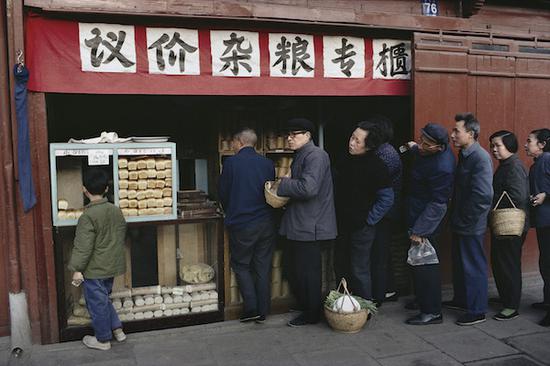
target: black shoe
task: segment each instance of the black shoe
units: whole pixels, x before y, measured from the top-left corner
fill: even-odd
[[[291,320],[287,323],[288,326],[293,327],[300,327],[309,324],[302,315],[299,316]]]
[[[441,314],[437,315],[421,313],[417,315],[406,320],[405,322],[410,325],[420,325],[441,324],[443,321],[442,316]]]
[[[255,318],[255,322],[259,324],[261,324],[265,323],[266,319],[266,316],[264,315],[260,315],[256,320]]]
[[[412,300],[412,301],[407,302],[404,307],[405,309],[410,310],[417,310],[419,309],[419,305],[417,301],[416,300]]]
[[[455,322],[457,325],[466,326],[470,326],[472,325],[481,323],[486,321],[486,319],[485,314],[478,314],[480,315],[466,313],[462,316]]]
[[[539,325],[547,327],[550,326],[550,311],[539,323]]]
[[[441,305],[449,309],[462,311],[466,311],[466,308],[457,302],[455,302],[454,300],[451,300],[447,301],[443,301]]]
[[[240,322],[248,322],[256,320],[260,318],[260,315],[255,312],[246,312],[239,318]]]
[[[533,309],[542,310],[550,310],[550,304],[548,303],[542,302],[539,302],[531,304],[531,306]]]
[[[382,301],[387,302],[393,302],[398,301],[398,299],[399,297],[397,292],[390,292],[385,294],[385,299]]]
[[[493,316],[493,319],[500,321],[502,321],[511,320],[516,318],[519,317],[519,313],[516,311],[513,312],[513,313],[509,315],[505,315],[501,313],[501,312]]]
[[[503,302],[501,298],[499,297],[492,297],[488,299],[488,303],[491,304],[502,304]]]

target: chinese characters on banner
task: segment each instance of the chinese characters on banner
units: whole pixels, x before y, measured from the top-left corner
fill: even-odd
[[[383,40],[377,39],[373,39],[373,79],[410,79],[411,61],[411,46],[410,41],[393,40],[387,39]]]
[[[128,25],[79,23],[80,54],[82,71],[101,72],[136,73],[136,44],[134,27]],[[148,70],[149,74],[184,75],[200,75],[200,51],[198,30],[173,28],[152,28],[146,27],[146,34]],[[213,76],[238,77],[260,77],[261,72],[260,33],[234,30],[211,30],[210,35],[210,48]],[[268,33],[268,50],[261,51],[268,54],[269,76],[289,78],[313,78],[316,72],[314,35],[282,33]],[[366,78],[365,50],[365,38],[341,36],[322,36],[323,78]],[[411,48],[410,41],[387,39],[373,39],[372,44],[372,79],[410,79],[411,71]]]
[[[149,66],[149,73],[154,74],[183,75],[199,75],[200,71],[198,37],[198,30],[166,28],[146,28],[147,44],[147,50]]]
[[[111,24],[101,24],[79,23],[79,36],[82,71],[103,72],[136,73],[136,59],[135,44],[134,27],[130,26]]]

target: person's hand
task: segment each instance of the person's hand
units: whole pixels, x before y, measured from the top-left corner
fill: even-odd
[[[413,149],[412,148],[418,145],[415,141],[410,141],[406,143],[406,144],[409,149]]]
[[[547,193],[543,192],[538,194],[537,195],[531,196],[531,202],[532,206],[537,206],[542,205],[545,200],[546,196],[546,194]]]
[[[419,236],[414,234],[411,234],[409,237],[410,241],[416,245],[418,245],[424,242],[425,240],[425,238]]]
[[[72,280],[79,281],[83,281],[84,279],[82,272],[74,272],[72,278]]]

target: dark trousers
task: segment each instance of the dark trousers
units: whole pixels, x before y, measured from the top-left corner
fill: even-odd
[[[420,312],[427,314],[432,314],[436,315],[441,313],[441,279],[440,264],[432,264],[428,265],[412,266],[414,281],[416,298],[419,305]],[[435,248],[439,258],[439,249],[435,237],[428,237],[428,239],[434,248]]]
[[[372,290],[373,298],[379,302],[384,302],[386,291],[387,291],[388,265],[391,260],[390,255],[391,233],[391,220],[388,218],[384,218],[376,224],[376,232],[371,253],[371,268]]]
[[[83,283],[84,295],[86,302],[87,309],[90,314],[95,335],[98,340],[102,342],[106,342],[112,340],[112,330],[123,327],[109,297],[112,290],[113,282],[113,278],[107,278],[105,279],[85,279]]]
[[[231,255],[231,266],[236,276],[239,287],[244,303],[244,312],[249,313],[257,313],[264,316],[268,314],[270,309],[270,289],[272,260],[276,234],[274,224],[272,220],[267,220],[240,230],[229,230],[229,239]]]
[[[484,235],[462,235],[453,233],[452,253],[453,265],[453,279],[454,301],[467,309],[468,313],[478,315],[485,314],[487,310],[488,292],[488,276],[487,260],[483,246],[483,241]]]
[[[550,227],[537,227],[536,229],[538,245],[539,249],[539,268],[544,284],[543,290],[544,298],[543,302],[549,304],[550,304]]]
[[[503,303],[504,308],[513,309],[519,309],[521,295],[522,283],[521,260],[522,246],[525,239],[526,233],[521,236],[513,236],[491,237],[491,259],[492,269],[499,296]]]
[[[376,226],[365,225],[364,227],[353,231],[349,234],[351,274],[352,280],[352,287],[354,294],[366,299],[372,299],[371,263],[371,255],[372,247],[376,233]]]
[[[299,307],[303,310],[303,315],[308,323],[315,323],[319,321],[321,309],[321,283],[322,279],[321,274],[321,243],[317,241],[301,241],[287,240],[292,252],[293,266],[293,272],[295,295],[297,299]]]

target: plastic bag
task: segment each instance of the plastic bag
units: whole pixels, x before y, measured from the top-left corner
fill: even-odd
[[[424,241],[418,244],[412,243],[408,253],[407,263],[413,266],[416,266],[432,264],[438,264],[439,262],[435,249],[427,238]]]

